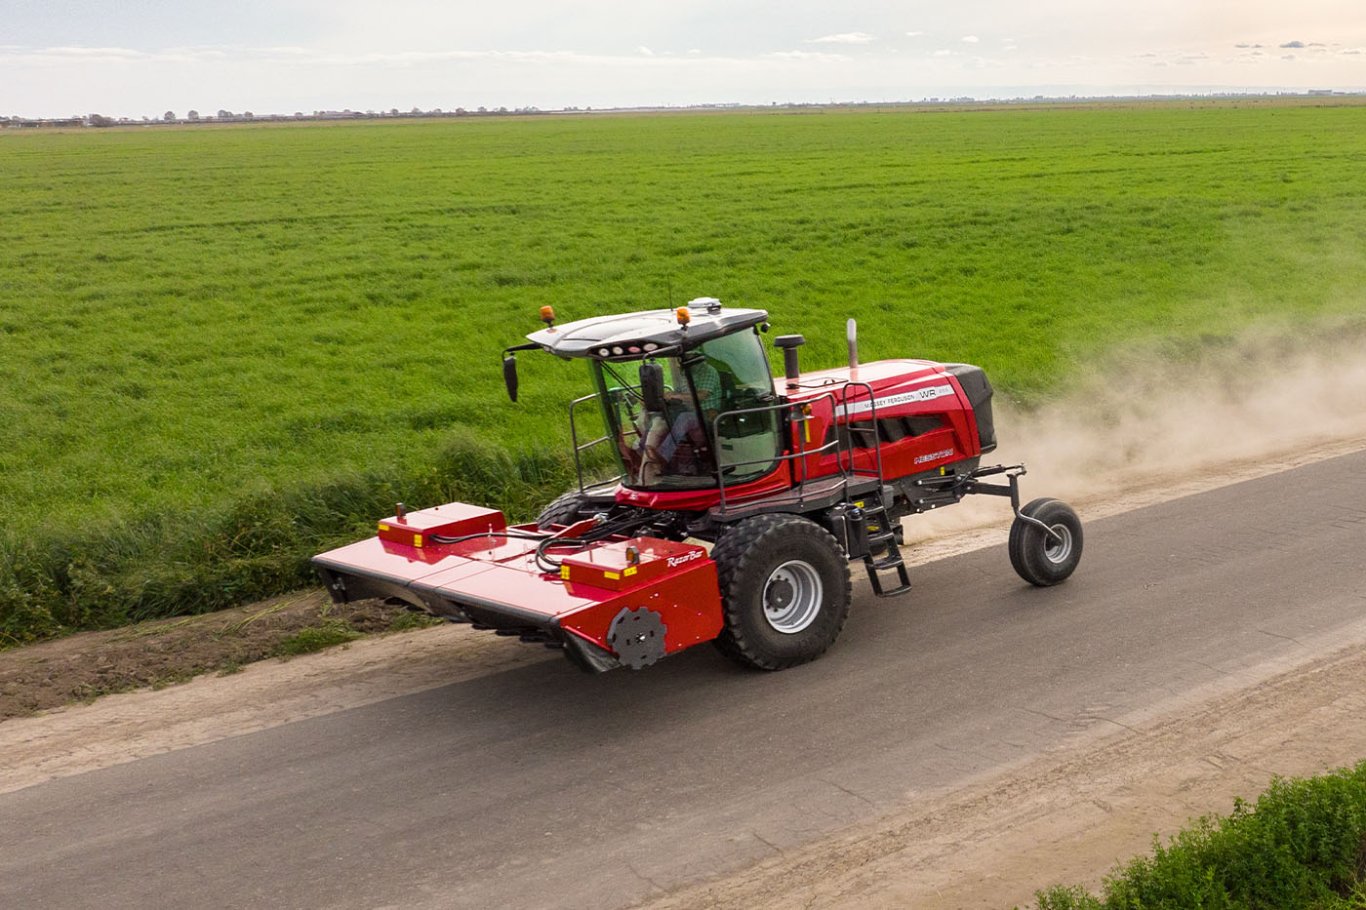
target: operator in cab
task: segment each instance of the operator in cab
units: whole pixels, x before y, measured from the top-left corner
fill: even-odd
[[[684,371],[676,358],[668,358],[668,363],[673,380],[672,387],[665,392],[666,413],[653,412],[646,415],[648,425],[643,433],[644,449],[640,481],[647,484],[657,480],[661,474],[679,473],[677,462],[681,446],[691,451],[707,446],[703,421],[715,418],[721,397],[721,382],[718,370],[699,355]],[[700,416],[695,408],[699,403],[703,412]]]

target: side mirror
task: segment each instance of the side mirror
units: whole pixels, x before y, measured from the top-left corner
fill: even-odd
[[[646,411],[663,413],[666,409],[663,366],[650,360],[641,364],[639,371],[642,397]]]
[[[515,403],[518,398],[518,376],[515,355],[511,354],[506,354],[503,359],[503,372],[505,383],[510,400]]]

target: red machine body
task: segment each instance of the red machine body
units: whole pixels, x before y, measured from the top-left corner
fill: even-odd
[[[547,326],[504,354],[504,378],[512,401],[518,399],[514,351],[540,349],[565,359],[587,359],[595,391],[569,405],[580,484],[547,506],[536,523],[509,526],[501,512],[459,502],[384,518],[375,537],[316,556],[313,562],[337,601],[377,596],[563,651],[585,669],[638,668],[701,642],[715,640],[723,653],[749,666],[776,670],[815,659],[837,638],[850,605],[849,562],[862,561],[876,596],[895,596],[910,591],[900,520],[980,493],[1009,497],[1016,516],[1010,539],[1011,563],[1032,585],[1055,585],[1070,576],[1081,554],[1081,524],[1067,505],[1045,498],[1021,507],[1017,482],[1023,465],[980,467],[981,455],[996,448],[990,384],[980,367],[909,359],[858,363],[852,319],[849,366],[801,373],[796,350],[805,340],[797,334],[774,339],[784,355],[784,377],[774,380],[761,336],[768,328],[766,311],[724,308],[714,298],[700,298],[689,308],[595,317],[556,327],[548,307],[542,314]],[[584,451],[605,444],[620,472],[615,480],[593,485],[583,478]],[[574,408],[596,398],[605,431],[579,432]],[[992,475],[1005,476],[1009,484],[986,483]]]
[[[889,360],[801,374],[799,383],[777,383],[793,407],[788,451],[812,453],[783,463],[765,477],[728,489],[727,496],[737,502],[790,490],[796,483],[837,475],[852,470],[837,448],[821,449],[832,434],[853,427],[853,473],[876,473],[880,456],[883,476],[893,480],[982,456],[984,450],[974,409],[959,381],[943,364],[921,360]],[[716,489],[676,492],[622,487],[616,493],[617,502],[652,509],[707,509],[716,504]],[[868,418],[876,412],[876,427]]]

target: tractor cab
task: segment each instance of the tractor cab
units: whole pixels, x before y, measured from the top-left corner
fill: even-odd
[[[774,470],[782,447],[773,381],[760,333],[768,328],[765,310],[723,308],[715,298],[699,298],[683,308],[585,319],[557,327],[552,312],[542,312],[548,327],[528,336],[529,342],[504,354],[510,394],[516,395],[515,367],[509,367],[513,350],[540,348],[564,358],[587,358],[596,394],[577,401],[596,399],[602,410],[608,442],[626,487],[658,491],[715,488],[720,477],[726,485],[757,479]]]

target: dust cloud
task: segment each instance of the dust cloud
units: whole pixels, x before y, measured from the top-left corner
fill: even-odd
[[[1000,448],[983,459],[983,464],[1027,464],[1028,474],[1021,480],[1022,502],[1044,496],[1069,500],[1086,519],[1086,502],[1122,498],[1128,490],[1170,484],[1173,490],[1190,477],[1218,475],[1255,461],[1293,460],[1327,445],[1358,439],[1366,447],[1366,331],[1357,325],[1297,334],[1250,332],[1235,338],[1207,338],[1194,350],[1133,350],[1116,353],[1085,376],[1064,396],[1031,412],[997,396],[994,411]],[[906,519],[907,540],[918,541],[955,531],[1009,523],[1009,505],[993,497],[971,497],[949,510]]]

